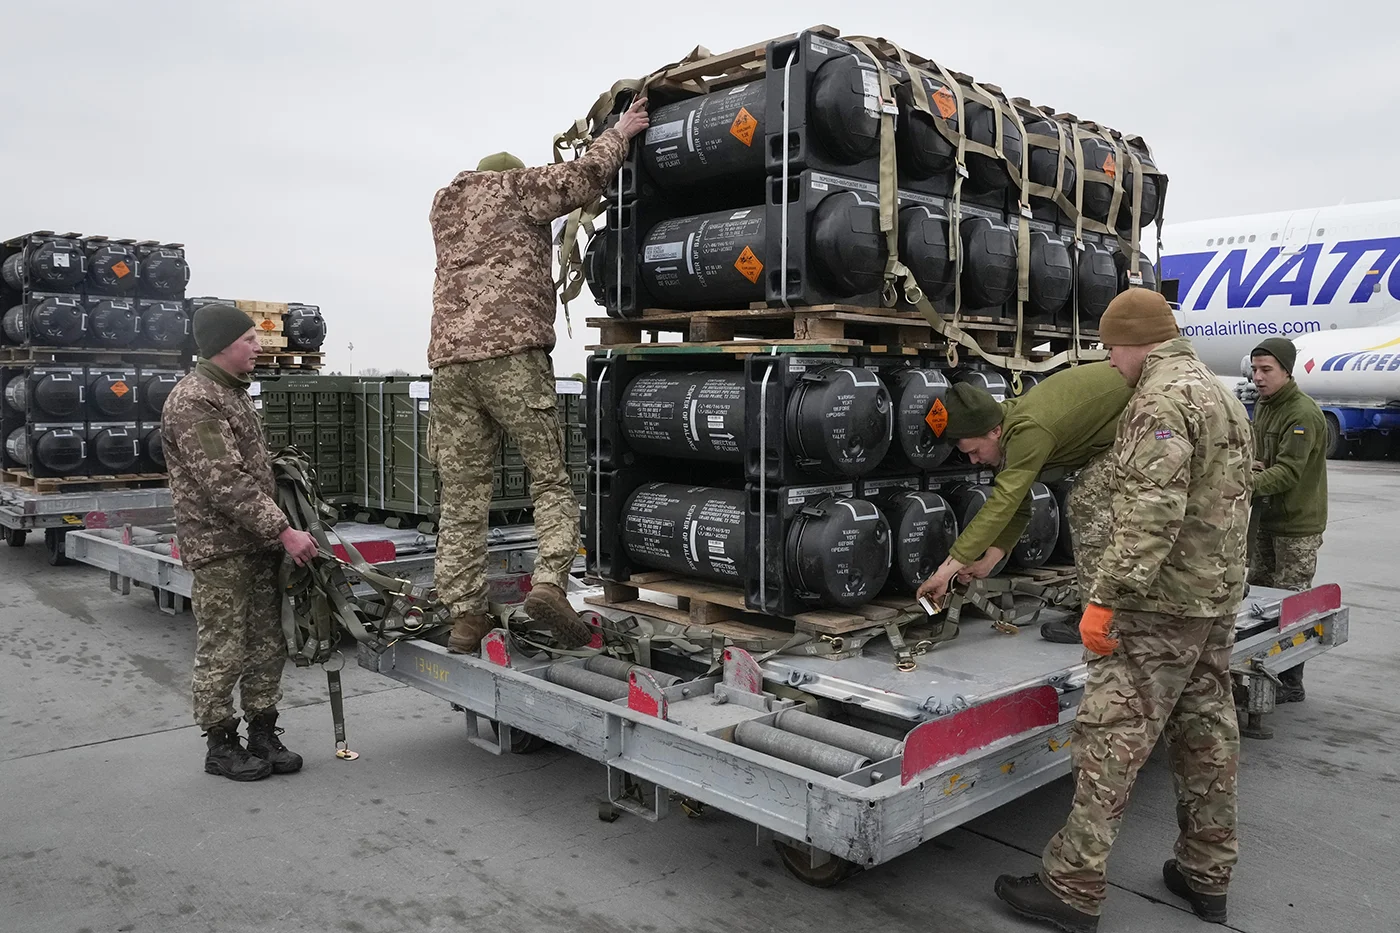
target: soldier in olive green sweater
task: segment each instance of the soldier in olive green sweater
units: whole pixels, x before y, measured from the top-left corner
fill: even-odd
[[[1296,591],[1310,588],[1316,568],[1316,558],[1327,522],[1326,423],[1318,404],[1301,391],[1291,374],[1297,352],[1289,339],[1278,337],[1265,340],[1250,354],[1253,381],[1260,395],[1253,412],[1255,465],[1251,530],[1249,584]],[[1298,702],[1304,699],[1302,664],[1281,673],[1277,702]]]
[[[938,600],[956,575],[964,580],[988,576],[1019,540],[1030,518],[1030,491],[1033,483],[1053,481],[1082,468],[1113,446],[1119,418],[1133,391],[1107,362],[1082,365],[1054,374],[1022,396],[997,403],[987,392],[965,383],[957,383],[944,399],[949,421],[942,437],[955,441],[972,462],[998,468],[992,495],[950,548],[950,556],[920,588],[919,595]],[[1108,522],[1096,520],[1091,509],[1070,509],[1076,549],[1080,547],[1083,528]],[[1079,642],[1078,632],[1071,625],[1059,636],[1042,628],[1042,634],[1054,641]],[[1082,499],[1107,502],[1107,496],[1086,496]],[[1086,593],[1090,580],[1079,581]],[[1100,548],[1108,543],[1093,541]]]

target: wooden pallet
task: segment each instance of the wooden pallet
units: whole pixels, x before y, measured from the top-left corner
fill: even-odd
[[[35,477],[26,471],[0,470],[0,480],[40,494],[51,494],[106,490],[153,488],[164,487],[168,482],[168,474],[164,473],[54,477]]]
[[[324,353],[307,353],[277,352],[260,354],[256,363],[256,368],[263,371],[271,369],[282,370],[309,371],[318,371],[324,366]]]
[[[633,574],[626,583],[604,583],[603,597],[586,597],[586,603],[622,611],[650,615],[683,624],[704,626],[723,633],[725,627],[739,625],[749,636],[760,630],[770,637],[774,631],[793,631],[832,636],[880,627],[898,615],[900,610],[874,602],[852,610],[815,610],[784,617],[752,612],[746,608],[743,594],[739,589],[682,577],[673,573],[656,571]],[[652,592],[676,597],[680,608],[657,602]]]
[[[590,318],[587,323],[600,331],[600,345],[590,349],[614,349],[656,344],[663,334],[677,334],[684,343],[711,346],[728,346],[745,339],[766,342],[818,343],[835,346],[865,346],[871,344],[927,349],[939,340],[920,313],[833,304],[794,309],[762,307],[688,312],[654,309],[644,310],[641,317],[632,319]]]

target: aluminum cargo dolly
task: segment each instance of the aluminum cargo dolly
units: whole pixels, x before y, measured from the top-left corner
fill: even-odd
[[[124,489],[45,494],[6,483],[0,485],[0,526],[4,531],[5,542],[12,547],[22,547],[31,531],[43,530],[51,564],[60,566],[67,558],[64,541],[68,532],[89,527],[113,527],[130,522],[167,521],[171,508],[171,496],[168,488]]]
[[[453,655],[434,643],[404,639],[377,650],[360,644],[360,665],[423,691],[465,712],[468,739],[494,753],[530,750],[541,739],[603,763],[608,777],[603,819],[624,810],[654,821],[667,814],[673,796],[690,812],[705,804],[746,819],[777,846],[787,867],[807,884],[832,885],[856,869],[878,865],[1069,772],[1070,730],[1088,673],[1081,648],[1044,642],[1033,630],[1009,636],[966,618],[960,636],[918,657],[915,671],[899,672],[893,648],[882,638],[869,642],[858,656],[835,660],[779,654],[757,663],[739,648],[723,648],[723,675],[703,676],[703,666],[662,646],[651,647],[649,668],[636,668],[616,659],[528,656],[522,644],[501,628],[489,634],[479,655]],[[1239,610],[1233,663],[1256,716],[1271,710],[1277,673],[1348,641],[1348,614],[1336,585],[1295,593],[1256,589]]]
[[[153,591],[158,609],[170,615],[186,609],[194,579],[172,552],[171,541],[175,531],[169,508],[149,523],[115,523],[66,533],[66,557],[108,571],[110,590],[128,596],[133,586]],[[340,522],[333,529],[340,538],[353,543],[366,559],[418,584],[431,581],[437,538],[411,529],[397,529],[376,524]],[[494,527],[489,534],[488,574],[494,599],[503,602],[517,602],[524,598],[525,587],[535,559],[535,533],[532,525]]]

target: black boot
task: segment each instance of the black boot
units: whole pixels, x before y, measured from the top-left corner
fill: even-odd
[[[1078,626],[1078,619],[1069,619],[1052,621],[1042,624],[1040,631],[1042,638],[1053,643],[1066,644],[1081,644],[1081,637]]]
[[[216,774],[238,781],[254,781],[268,777],[273,771],[272,765],[267,761],[249,752],[243,745],[238,734],[238,719],[230,718],[208,729],[205,734],[208,740],[205,768],[207,773]]]
[[[1044,886],[1038,875],[1019,877],[1003,874],[995,881],[995,894],[1022,916],[1047,922],[1066,933],[1096,933],[1099,921],[1097,916],[1084,913],[1066,903]]]
[[[1276,704],[1302,702],[1306,699],[1303,683],[1304,664],[1300,664],[1278,673],[1280,683],[1276,691]]]
[[[1180,870],[1177,860],[1173,859],[1163,865],[1163,879],[1168,889],[1177,896],[1188,901],[1194,912],[1201,919],[1209,923],[1224,924],[1227,919],[1227,895],[1209,895],[1196,892],[1190,888]]]
[[[279,737],[285,731],[276,727],[278,713],[274,707],[257,714],[250,719],[248,729],[248,751],[269,762],[271,766],[271,772],[277,774],[293,773],[301,769],[304,761],[300,755],[290,751],[284,746]]]

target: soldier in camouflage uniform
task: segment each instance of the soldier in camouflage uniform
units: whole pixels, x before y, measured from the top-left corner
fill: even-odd
[[[935,600],[941,598],[955,575],[962,581],[989,576],[1022,536],[1031,516],[1030,490],[1035,481],[1053,482],[1082,467],[1089,478],[1081,494],[1070,500],[1070,516],[1081,594],[1088,591],[1091,569],[1097,565],[1094,541],[1100,551],[1107,541],[1092,531],[1106,524],[1107,496],[1091,494],[1102,489],[1103,471],[1093,469],[1113,443],[1117,422],[1132,393],[1122,377],[1104,362],[1076,366],[1050,376],[1023,396],[997,402],[988,392],[968,383],[956,383],[944,399],[948,420],[942,438],[954,441],[974,464],[992,465],[997,469],[993,494],[955,541],[946,560],[920,587],[917,595]],[[1079,644],[1079,631],[1073,622],[1045,622],[1040,631],[1050,641]]]
[[[1252,463],[1250,426],[1243,407],[1197,358],[1160,293],[1132,288],[1115,299],[1101,319],[1101,336],[1113,364],[1136,389],[1121,419],[1113,452],[1113,526],[1080,628],[1089,655],[1089,674],[1072,733],[1076,781],[1073,807],[1065,827],[1048,843],[1038,875],[998,878],[995,892],[1020,913],[1075,933],[1096,932],[1106,891],[1106,862],[1138,771],[1164,731],[1168,740],[1180,831],[1173,858],[1162,867],[1165,885],[1206,921],[1226,922],[1226,891],[1237,856],[1236,792],[1239,740],[1229,669],[1237,606],[1243,596]]]
[[[261,345],[256,328],[246,313],[227,305],[209,305],[195,313],[194,330],[201,358],[195,369],[176,385],[163,408],[161,432],[169,472],[181,561],[193,574],[192,606],[198,629],[192,689],[195,720],[207,736],[206,771],[244,782],[300,769],[303,759],[283,746],[276,720],[286,648],[281,629],[281,595],[277,585],[283,552],[301,564],[318,552],[312,535],[292,529],[274,500],[274,478],[259,419],[245,391]],[[237,685],[248,726],[248,747],[241,745],[232,696]]]
[[[463,172],[436,194],[430,215],[437,256],[429,361],[434,373],[429,449],[441,479],[441,519],[434,583],[455,620],[448,647],[453,652],[473,652],[493,625],[487,609],[486,542],[496,454],[502,429],[513,438],[531,475],[538,552],[525,612],[550,627],[559,645],[574,648],[589,641],[591,631],[566,600],[565,585],[578,549],[578,507],[566,472],[550,354],[555,342],[556,301],[551,274],[551,223],[555,218],[595,201],[622,164],[631,138],[647,127],[646,100],[636,101],[578,160],[531,169],[505,152],[483,159],[476,171]]]
[[[1328,430],[1321,407],[1301,390],[1292,376],[1297,350],[1288,338],[1276,337],[1264,340],[1251,353],[1252,378],[1260,396],[1254,407],[1255,496],[1251,530],[1249,584],[1296,591],[1311,588],[1328,512],[1326,449]],[[1306,698],[1303,683],[1304,665],[1300,664],[1279,673],[1278,703],[1301,702]]]

